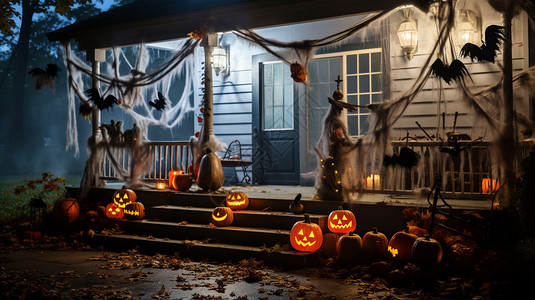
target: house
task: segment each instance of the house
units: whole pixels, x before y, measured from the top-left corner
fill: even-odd
[[[456,82],[447,83],[433,76],[423,81],[427,65],[442,51],[435,48],[441,22],[447,22],[448,13],[441,17],[436,5],[414,6],[426,1],[403,1],[385,0],[348,2],[344,1],[298,0],[292,1],[266,0],[198,1],[194,0],[170,1],[140,0],[49,33],[50,41],[75,40],[81,50],[87,51],[88,58],[95,59],[100,50],[114,47],[187,38],[187,34],[208,24],[218,34],[218,42],[229,60],[227,68],[213,76],[213,133],[227,144],[239,139],[243,147],[244,158],[253,160],[249,171],[257,184],[313,185],[319,158],[314,149],[321,135],[323,121],[330,105],[327,100],[337,88],[337,78],[347,102],[361,106],[398,99],[413,91],[410,101],[391,128],[391,139],[396,142],[394,152],[406,142],[401,138],[420,137],[414,146],[432,157],[444,142],[438,140],[449,132],[465,133],[469,142],[479,137],[484,141],[476,154],[471,153],[454,166],[444,162],[443,169],[436,169],[452,180],[443,185],[452,192],[482,193],[481,183],[485,177],[499,178],[488,147],[482,147],[496,138],[496,132],[475,115]],[[314,49],[315,53],[308,62],[308,85],[294,82],[290,77],[290,66],[264,48],[246,41],[232,31],[236,29],[253,29],[262,37],[283,42],[319,39],[340,32],[379,13],[388,12],[380,19],[342,41]],[[449,33],[448,46],[443,46],[446,62],[458,58],[461,47],[468,41],[481,45],[487,25],[502,24],[502,14],[486,1],[462,0],[455,1],[455,26]],[[534,50],[528,14],[521,12],[512,19],[512,65],[514,74],[519,74],[533,65]],[[498,83],[502,77],[502,54],[500,50],[496,59],[497,64],[473,62],[468,58],[462,59],[470,74],[469,89],[474,91]],[[350,136],[360,138],[370,131],[371,110],[362,107],[355,111],[343,112]],[[203,96],[201,80],[203,53],[195,50],[194,108],[201,106]],[[394,189],[404,189],[433,186],[432,173],[428,179],[406,173]],[[533,101],[529,92],[515,91],[515,110],[526,112],[533,121]],[[412,44],[402,48],[398,36],[401,24],[407,22],[416,29],[417,35]],[[195,131],[201,128],[195,119]],[[415,182],[406,184],[410,177]],[[494,117],[495,111],[487,110]],[[238,172],[239,179],[245,174]],[[472,160],[479,160],[479,166]]]

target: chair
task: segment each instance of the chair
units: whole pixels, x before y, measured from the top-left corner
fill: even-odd
[[[252,164],[252,160],[245,160],[243,159],[241,143],[236,139],[229,144],[225,153],[222,159],[221,158],[221,163],[223,167],[230,167],[234,168],[235,176],[237,177],[236,167],[241,167],[244,175],[240,182],[241,183],[245,182],[247,184],[251,184],[251,179],[247,172],[247,168]]]

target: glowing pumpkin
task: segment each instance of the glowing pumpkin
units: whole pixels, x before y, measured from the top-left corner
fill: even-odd
[[[136,201],[137,200],[137,196],[133,190],[129,189],[125,186],[123,186],[122,189],[117,190],[114,194],[113,199],[114,203],[119,207],[123,209],[125,208],[125,206]]]
[[[122,219],[124,216],[124,212],[123,208],[119,207],[116,203],[109,203],[106,207],[106,216],[111,219]]]
[[[374,227],[373,229],[365,234],[362,239],[363,247],[364,252],[371,258],[378,258],[383,256],[387,253],[388,249],[388,244],[389,242],[387,238],[384,234],[380,232]]]
[[[221,226],[219,227],[227,226],[231,225],[233,221],[234,216],[232,210],[228,207],[222,206],[214,209],[211,216],[212,220],[212,223],[216,226]]]
[[[249,205],[249,201],[248,197],[245,192],[241,191],[232,191],[226,198],[226,206],[233,210],[247,209],[248,205]]]
[[[303,221],[296,222],[293,226],[290,233],[290,242],[293,248],[298,251],[307,252],[314,252],[318,250],[322,246],[323,240],[323,236],[320,226],[311,222],[309,214],[305,214],[305,220]]]
[[[176,189],[173,184],[174,184],[174,182],[175,176],[185,173],[181,170],[173,170],[168,173],[169,183],[168,185],[173,188]]]
[[[354,231],[356,228],[356,219],[353,213],[349,210],[344,210],[340,205],[337,210],[331,212],[328,218],[328,228],[331,232],[336,233],[348,233]]]
[[[338,259],[341,263],[348,264],[352,264],[356,262],[360,257],[362,250],[362,241],[361,237],[353,232],[345,235],[340,238],[337,244],[337,249]]]
[[[143,204],[139,202],[132,202],[134,203],[127,204],[124,209],[123,212],[124,212],[124,216],[128,219],[137,220],[142,220],[145,214],[145,209]]]
[[[53,209],[53,214],[56,220],[57,221],[62,224],[72,224],[78,219],[79,215],[80,207],[77,199],[73,198],[64,198],[62,197],[55,201]]]
[[[412,261],[412,248],[414,243],[418,237],[416,235],[409,233],[409,229],[407,226],[404,231],[400,231],[395,233],[391,238],[388,245],[388,250],[392,255],[394,257],[398,257],[405,261]]]
[[[429,237],[429,235],[424,236],[426,237],[421,237],[415,240],[412,249],[412,256],[414,262],[423,266],[431,267],[436,265],[441,262],[443,253],[441,245],[438,241]]]

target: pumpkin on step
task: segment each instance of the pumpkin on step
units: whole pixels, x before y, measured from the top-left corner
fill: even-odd
[[[221,207],[216,207],[213,211],[211,216],[212,220],[212,223],[216,226],[222,227],[231,225],[233,221],[234,216],[231,208],[223,206],[219,206]]]
[[[316,224],[311,222],[309,214],[305,214],[305,220],[296,222],[293,226],[290,233],[290,241],[293,248],[298,251],[307,252],[314,252],[318,250],[322,246],[323,240],[323,236],[321,228]]]
[[[57,221],[62,224],[72,224],[78,219],[79,215],[80,207],[77,199],[73,198],[59,198],[54,204],[53,210],[53,214],[56,220]]]
[[[365,234],[362,239],[363,247],[363,251],[371,258],[379,258],[383,256],[387,253],[388,249],[388,240],[386,236],[382,233],[378,231],[375,227],[373,229]]]
[[[120,207],[116,204],[113,202],[111,203],[109,203],[106,207],[106,216],[111,219],[122,219],[124,216],[124,209]]]
[[[356,220],[355,216],[352,211],[348,210],[344,210],[340,205],[338,209],[331,212],[328,218],[328,228],[331,232],[336,233],[348,233],[354,231],[356,228]]]
[[[185,174],[181,173],[174,176],[173,181],[172,187],[176,190],[179,191],[187,191],[192,185],[192,179],[190,174]]]
[[[426,237],[421,237],[416,240],[413,245],[412,250],[413,261],[418,264],[423,266],[430,267],[437,265],[441,262],[443,253],[441,245],[438,241],[432,238],[428,235],[424,236]]]
[[[362,251],[362,241],[361,237],[353,232],[350,232],[340,238],[337,244],[337,249],[338,259],[341,263],[346,264],[352,264],[356,263],[359,258]]]
[[[142,220],[145,214],[145,210],[144,205],[140,202],[132,202],[134,203],[127,204],[124,209],[124,215],[126,219],[135,220]]]
[[[248,197],[245,192],[241,191],[232,191],[226,198],[226,206],[233,210],[247,209],[249,204],[249,200]]]
[[[400,231],[395,233],[391,238],[388,245],[388,250],[392,255],[394,257],[398,257],[405,261],[412,261],[412,248],[414,243],[418,237],[416,235],[409,233],[409,229],[407,226],[404,231]]]
[[[204,190],[208,191],[217,190],[223,185],[225,178],[222,167],[219,157],[208,148],[206,151],[207,152],[202,158],[200,164],[197,182],[198,186]]]
[[[137,196],[135,192],[133,190],[129,189],[125,186],[123,186],[123,187],[115,192],[113,198],[114,203],[119,207],[123,209],[124,209],[127,204],[134,202],[137,200]]]

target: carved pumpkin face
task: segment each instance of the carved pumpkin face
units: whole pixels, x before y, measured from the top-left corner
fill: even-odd
[[[232,224],[233,220],[233,214],[232,210],[228,207],[218,207],[213,210],[211,218],[212,218],[212,223],[216,226],[228,226]]]
[[[134,191],[130,189],[127,189],[124,185],[122,189],[116,191],[113,197],[113,200],[116,205],[124,209],[127,204],[135,202],[137,199],[137,197]]]
[[[388,245],[388,250],[393,257],[397,257],[405,261],[412,261],[412,248],[414,243],[418,237],[415,235],[410,233],[407,226],[404,231],[400,231],[395,233],[391,238]]]
[[[140,220],[144,217],[144,206],[142,203],[138,202],[132,202],[134,203],[127,204],[124,209],[124,214],[127,219]]]
[[[309,252],[314,252],[318,250],[321,246],[323,242],[323,235],[320,227],[316,224],[310,222],[310,217],[305,213],[305,221],[300,221],[295,223],[290,233],[290,241],[293,248],[298,251]]]
[[[349,210],[343,210],[340,206],[339,209],[331,212],[328,218],[328,228],[331,232],[336,233],[348,233],[354,231],[356,228],[356,219],[353,213]]]
[[[226,206],[234,210],[247,209],[249,202],[248,196],[244,192],[240,191],[234,191],[229,194],[226,199]]]
[[[106,208],[106,216],[111,219],[122,219],[124,215],[124,210],[116,204],[114,203],[109,203]]]

